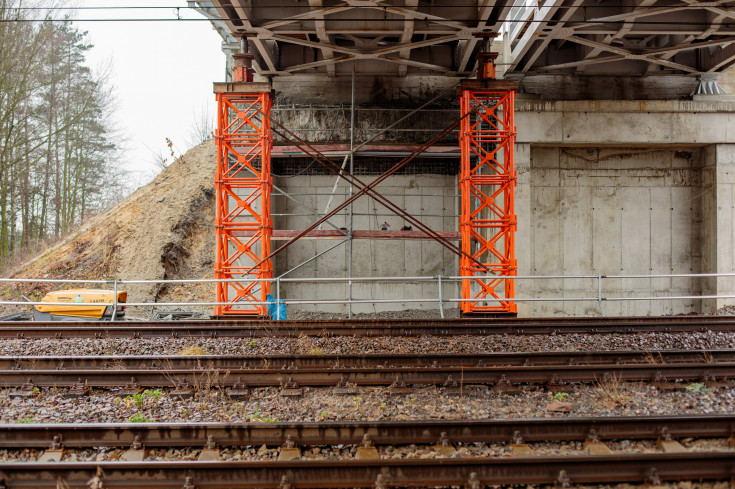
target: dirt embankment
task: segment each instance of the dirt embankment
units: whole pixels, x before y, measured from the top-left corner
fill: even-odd
[[[91,219],[57,245],[38,257],[18,267],[12,274],[13,278],[159,280],[172,279],[212,278],[215,253],[214,222],[215,201],[214,180],[216,153],[214,142],[210,141],[192,149],[169,166],[149,184],[141,188],[109,211]],[[123,288],[128,291],[128,302],[214,301],[214,285],[127,284]],[[49,291],[67,286],[60,284],[39,283],[7,286],[0,289],[0,297],[7,300],[20,298],[22,294],[35,299]]]

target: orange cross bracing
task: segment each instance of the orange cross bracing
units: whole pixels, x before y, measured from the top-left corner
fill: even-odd
[[[514,279],[487,278],[488,272],[470,259],[469,255],[489,269],[494,276],[516,276],[515,241],[516,219],[514,204],[516,177],[514,166],[514,148],[516,133],[514,122],[514,105],[515,91],[506,89],[462,88],[460,98],[461,116],[475,112],[462,119],[460,135],[461,165],[459,182],[461,199],[460,231],[462,251],[467,255],[460,256],[460,275],[477,278],[462,281],[462,299],[474,299],[460,304],[463,313],[517,313],[516,302],[504,300],[514,298]],[[487,298],[496,299],[491,301],[482,301]]]
[[[270,122],[263,114],[269,115],[272,103],[270,92],[262,91],[251,93],[218,93],[217,148],[217,164],[215,184],[216,194],[216,251],[215,278],[235,280],[227,283],[217,283],[217,302],[229,304],[215,307],[215,315],[265,315],[265,306],[252,303],[265,302],[270,289],[269,282],[249,282],[248,278],[268,279],[273,277],[272,260],[262,260],[269,256],[272,231],[273,227],[270,210],[272,183],[270,154],[271,142]]]

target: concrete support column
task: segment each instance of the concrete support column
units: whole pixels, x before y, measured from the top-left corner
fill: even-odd
[[[532,218],[531,211],[531,145],[527,143],[516,143],[515,148],[515,167],[517,175],[517,184],[515,194],[515,208],[517,217],[516,246],[516,257],[518,265],[517,275],[532,275],[531,265],[532,261],[531,256],[532,229],[531,222]],[[516,297],[527,297],[532,296],[537,285],[527,280],[517,280],[516,285]],[[529,317],[533,309],[533,303],[518,303],[518,317]]]
[[[735,144],[712,144],[705,149],[702,173],[702,211],[703,220],[702,273],[735,273]],[[735,277],[714,277],[704,281],[703,295],[735,295]],[[715,299],[703,301],[702,313],[713,313],[722,307],[735,305],[735,298],[729,299]]]

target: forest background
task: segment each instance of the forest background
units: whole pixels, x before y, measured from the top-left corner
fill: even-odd
[[[134,190],[123,169],[115,163],[125,149],[125,137],[114,126],[110,114],[114,114],[116,105],[108,68],[90,70],[85,60],[93,46],[70,18],[64,18],[63,0],[0,0],[0,270],[4,270],[34,255],[65,236],[90,217],[112,206]],[[193,123],[190,145],[195,145],[211,136],[212,127],[207,114],[200,114]],[[151,164],[158,172],[173,160],[170,155],[151,154]]]

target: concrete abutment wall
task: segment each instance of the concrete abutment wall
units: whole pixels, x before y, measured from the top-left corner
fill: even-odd
[[[518,137],[516,149],[518,230],[516,240],[519,275],[639,275],[735,272],[735,103],[716,101],[548,101],[518,100],[516,111]],[[379,276],[454,275],[458,273],[457,257],[432,241],[353,241],[353,276]],[[396,203],[438,231],[457,231],[457,175],[418,174],[393,176],[378,188]],[[602,295],[610,298],[708,294],[735,295],[735,278],[645,278],[604,280]],[[711,313],[724,306],[735,304],[735,299],[611,301],[602,303],[605,315],[629,315]],[[543,281],[518,281],[518,297],[598,297],[596,279],[556,279]],[[318,193],[304,202],[322,212],[335,180],[332,176],[306,175],[274,180],[277,185],[292,194]],[[354,284],[353,295],[357,298],[404,298],[437,297],[436,287],[423,284],[375,285]],[[519,316],[578,315],[600,315],[597,302],[526,302],[519,307]],[[292,273],[294,277],[347,276],[348,258],[345,244]],[[366,197],[355,205],[354,229],[376,230],[384,220],[397,230],[405,223]],[[337,243],[332,240],[307,240],[296,244],[276,260],[277,275]],[[318,284],[314,285],[283,285],[283,296],[293,299],[346,297],[345,284]],[[302,229],[314,220],[310,216],[276,216],[276,229]],[[394,304],[356,306],[353,312],[371,312],[419,307],[436,308],[436,304]],[[294,214],[296,208],[282,197],[274,199],[274,214]],[[445,110],[442,122],[435,111],[431,116],[431,127],[446,127],[458,113]],[[344,306],[306,306],[302,309],[345,313]],[[397,115],[374,118],[375,127],[386,127]],[[443,296],[457,298],[457,286],[446,285]],[[341,202],[348,189],[339,185],[334,203]],[[332,221],[340,227],[348,225],[344,215]],[[419,145],[423,140],[404,140]]]

